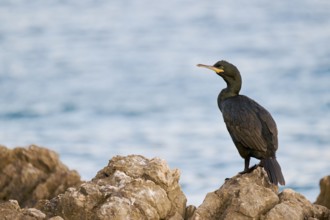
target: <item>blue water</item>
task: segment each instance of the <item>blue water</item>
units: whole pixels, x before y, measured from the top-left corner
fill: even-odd
[[[165,159],[171,167],[181,169],[181,184],[190,204],[199,205],[207,193],[218,188],[226,177],[231,177],[243,169],[243,161],[239,156],[227,132],[216,103],[217,94],[225,85],[222,79],[209,71],[195,67],[197,63],[212,64],[221,59],[225,59],[233,63],[240,69],[243,79],[242,93],[251,97],[267,108],[276,120],[279,132],[279,142],[278,159],[282,167],[287,183],[286,187],[293,188],[314,202],[319,192],[319,179],[330,172],[330,1],[324,0],[262,1],[258,0],[222,2],[213,0],[196,2],[191,0],[157,2],[148,0],[133,1],[51,0],[47,1],[1,0],[0,8],[0,143],[9,147],[24,146],[36,144],[55,150],[67,166],[78,171],[85,180],[89,180],[116,155],[141,154],[147,157],[159,157]]]

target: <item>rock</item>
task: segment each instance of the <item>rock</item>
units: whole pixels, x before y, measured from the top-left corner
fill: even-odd
[[[262,220],[293,219],[323,219],[330,220],[330,210],[324,206],[329,206],[330,176],[324,177],[320,182],[321,192],[315,204],[310,203],[304,196],[290,189],[285,189],[279,194],[278,187],[270,183],[267,175],[263,169],[259,167],[252,172],[243,175],[239,174],[227,180],[218,190],[207,194],[205,199],[199,207],[191,206],[186,207],[186,198],[181,189],[179,183],[180,172],[176,169],[170,170],[166,162],[158,158],[148,159],[140,155],[118,156],[111,159],[106,167],[99,171],[95,177],[90,181],[82,183],[76,171],[71,171],[60,162],[57,154],[47,149],[32,145],[28,148],[16,148],[12,150],[0,146],[0,219],[35,220],[43,219],[58,220],[92,219],[100,220],[111,219],[115,220],[128,219],[166,219],[170,220],[227,219],[258,219]],[[23,209],[18,205],[22,204]]]
[[[330,175],[328,176],[326,176],[320,180],[320,193],[315,203],[316,204],[322,205],[330,209]]]
[[[106,219],[118,220],[123,219],[168,219],[175,220],[184,219],[185,213],[186,199],[178,183],[180,175],[178,169],[170,170],[167,164],[162,160],[157,158],[147,159],[142,156],[136,155],[131,155],[126,157],[118,156],[112,158],[107,166],[98,172],[96,176],[91,181],[84,183],[78,187],[69,188],[66,192],[48,201],[41,201],[37,206],[49,217],[58,215],[70,220],[81,219],[95,219],[99,220]]]
[[[0,219],[21,220],[44,220],[46,219],[46,215],[42,212],[41,211],[34,208],[27,208],[21,209],[17,201],[15,200],[9,200],[9,201],[1,203],[0,204]],[[57,216],[55,217],[48,220],[62,220],[64,219],[58,216]]]
[[[280,202],[267,213],[266,214],[264,219],[266,220],[289,219],[287,220],[298,219],[324,219],[328,220],[330,217],[330,210],[322,206],[318,205],[314,205],[309,201],[302,195],[296,192],[291,189],[286,189],[279,194]]]
[[[267,175],[259,168],[250,173],[243,175],[238,175],[230,179],[226,180],[223,186],[221,186],[219,190],[207,194],[205,199],[201,205],[197,209],[191,219],[248,219],[256,218],[262,214],[265,213],[278,203],[279,199],[277,195],[277,187],[268,182]]]
[[[185,219],[190,219],[192,217],[196,210],[196,207],[194,205],[190,205],[186,207],[186,212]]]
[[[278,195],[278,187],[269,182],[267,175],[263,169],[259,167],[252,172],[242,175],[239,174],[230,179],[226,180],[223,186],[215,192],[208,193],[203,202],[188,219],[192,220],[207,219],[238,219],[260,219],[265,220],[286,219],[290,220],[295,219],[330,219],[330,211],[325,207],[311,204],[304,196],[290,189],[286,189]]]
[[[78,185],[81,183],[79,174],[75,171],[69,170],[65,165],[61,163],[56,153],[50,150],[33,145],[32,145],[27,148],[21,148],[9,149],[0,145],[0,201],[7,201],[11,199],[17,200],[22,207],[33,207],[36,202],[41,199],[50,199],[63,192],[69,187]]]

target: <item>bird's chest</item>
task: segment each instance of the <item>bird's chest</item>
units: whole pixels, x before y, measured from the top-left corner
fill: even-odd
[[[223,100],[218,99],[218,106],[224,117],[226,116],[235,119],[236,117],[240,117],[247,109],[245,108],[243,103],[239,102],[239,100],[238,99],[234,97],[235,98],[230,98]]]
[[[259,128],[259,124],[260,124],[257,116],[255,112],[251,110],[251,107],[245,103],[244,102],[240,102],[239,99],[228,99],[222,102],[220,102],[219,107],[222,113],[223,118],[225,123],[227,126],[228,130],[233,130],[236,132],[240,132],[243,128],[247,131],[252,128],[256,126]]]

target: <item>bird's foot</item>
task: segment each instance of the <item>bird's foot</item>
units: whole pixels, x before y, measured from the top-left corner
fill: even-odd
[[[244,170],[244,171],[238,173],[241,174],[250,173],[251,172],[259,166],[261,165],[259,164],[255,164],[255,165],[249,168]]]

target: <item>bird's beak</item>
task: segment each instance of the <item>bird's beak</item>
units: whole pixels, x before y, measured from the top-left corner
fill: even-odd
[[[221,73],[225,71],[223,69],[208,65],[202,64],[197,64],[198,67],[202,67],[215,71],[217,73]]]

